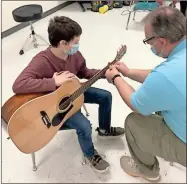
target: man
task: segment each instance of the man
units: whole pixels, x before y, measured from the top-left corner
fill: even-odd
[[[82,30],[79,24],[67,17],[60,16],[62,17],[56,17],[50,21],[48,28],[48,34],[51,47],[50,47],[36,55],[28,65],[17,78],[13,85],[13,90],[16,94],[44,92],[50,92],[54,91],[65,82],[71,80],[76,76],[81,79],[83,78],[88,79],[95,75],[100,70],[88,69],[86,66],[85,60],[81,53],[78,51],[80,38]],[[103,172],[109,169],[109,165],[98,153],[94,148],[91,136],[92,129],[89,120],[79,111],[67,120],[62,127],[61,130],[68,129],[75,129],[78,136],[78,140],[87,162],[98,172]],[[85,93],[85,103],[98,104],[99,106],[99,128],[95,129],[98,131],[98,136],[103,139],[120,137],[124,135],[124,129],[119,127],[111,127],[111,112],[112,98],[111,93],[105,90],[91,87]],[[60,71],[64,71],[63,73],[59,74]]]
[[[151,70],[142,70],[130,69],[124,64],[120,62],[110,68],[106,73],[107,80],[115,85],[124,101],[134,112],[127,116],[125,123],[125,135],[132,158],[128,156],[123,156],[120,160],[121,166],[125,172],[133,176],[142,177],[148,180],[156,181],[159,177],[159,163],[156,156],[161,157],[170,162],[176,162],[186,167],[186,18],[179,10],[168,7],[160,7],[148,15],[145,20],[145,35],[146,39],[142,42],[149,44],[153,53],[167,60]],[[136,91],[120,76],[120,72],[124,76],[136,81],[143,83],[137,91]],[[160,112],[161,116],[154,114],[156,112]]]

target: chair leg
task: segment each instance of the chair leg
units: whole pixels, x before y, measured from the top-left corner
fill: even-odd
[[[37,34],[35,34],[36,38],[36,39],[40,39],[44,44],[44,46],[50,46],[50,44],[41,36]],[[40,45],[41,45],[41,44],[40,43]]]
[[[36,36],[32,22],[31,20],[30,23],[30,27],[32,38],[32,43],[35,49],[36,48],[38,47],[38,43],[36,37]]]
[[[26,48],[26,46],[28,46],[31,35],[32,34],[30,34],[25,41],[19,53],[20,55],[24,54],[24,52]]]
[[[133,20],[135,20],[135,16],[136,12],[135,10],[134,13]]]
[[[128,30],[129,21],[131,16],[131,12],[129,12],[128,21],[127,20],[126,30]]]
[[[40,45],[43,46],[49,46],[49,43],[48,42],[43,39],[45,38],[43,38],[39,35],[35,33],[34,28],[31,21],[30,22],[30,27],[31,33],[24,43],[24,44],[21,49],[19,53],[20,55],[24,54],[25,51],[31,49],[32,47],[36,48]],[[42,43],[43,41],[43,44],[39,44],[38,40],[39,42],[39,39]]]
[[[84,103],[83,106],[83,107],[86,113],[86,116],[89,116],[88,110],[87,109]]]
[[[32,41],[33,46],[36,48],[40,45],[43,45],[43,44],[39,44],[38,39],[44,43],[44,44],[45,47],[46,45],[49,46],[49,43],[48,42],[43,39],[45,38],[43,38],[39,35],[35,33],[33,25],[31,21],[30,22],[30,26],[32,38],[33,38]]]
[[[82,165],[86,165],[86,159],[83,153],[82,155]]]
[[[87,11],[86,10],[83,4],[84,3],[80,1],[78,2],[81,7],[83,12]]]
[[[37,169],[35,161],[35,153],[31,153],[32,160],[33,166],[33,171],[36,171]]]

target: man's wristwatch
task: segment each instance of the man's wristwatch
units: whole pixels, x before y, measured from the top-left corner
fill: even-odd
[[[112,79],[112,83],[114,84],[114,80],[118,77],[121,77],[120,74],[115,74],[117,75],[114,75]]]

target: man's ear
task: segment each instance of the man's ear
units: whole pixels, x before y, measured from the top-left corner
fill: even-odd
[[[162,45],[165,45],[169,42],[164,38],[159,38],[159,40]]]

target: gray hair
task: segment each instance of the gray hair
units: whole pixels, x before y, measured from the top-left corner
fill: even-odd
[[[169,7],[160,7],[148,14],[144,20],[145,25],[146,23],[150,24],[154,35],[168,39],[171,42],[169,43],[174,43],[178,41],[179,41],[186,36],[186,26],[187,20],[186,18],[178,9]]]

